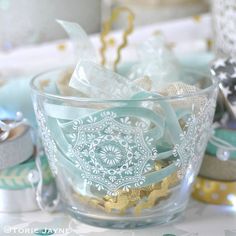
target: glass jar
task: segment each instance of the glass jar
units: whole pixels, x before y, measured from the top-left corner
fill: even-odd
[[[64,211],[81,221],[98,226],[118,228],[130,228],[155,223],[159,224],[168,222],[176,218],[186,207],[190,194],[191,186],[198,172],[207,143],[209,137],[214,113],[218,88],[217,82],[208,76],[187,70],[182,73],[182,81],[188,81],[191,86],[181,82],[170,86],[166,91],[176,92],[174,96],[166,96],[155,93],[140,92],[128,100],[104,100],[60,95],[58,83],[63,73],[62,68],[38,75],[32,80],[31,85],[34,107],[44,146],[53,175],[54,174]],[[199,87],[196,92],[191,91],[192,85]]]
[[[234,58],[236,55],[236,35],[235,31],[236,25],[236,1],[234,0],[213,0],[215,1],[211,1],[212,5],[212,12],[213,24],[214,34],[215,50],[217,55],[221,57],[233,56]]]

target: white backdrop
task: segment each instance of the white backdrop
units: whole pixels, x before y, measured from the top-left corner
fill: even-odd
[[[0,50],[3,49],[7,50],[13,47],[29,44],[53,40],[65,37],[65,33],[55,21],[56,18],[78,22],[90,33],[98,32],[100,29],[100,16],[101,12],[100,7],[100,0],[0,0]]]

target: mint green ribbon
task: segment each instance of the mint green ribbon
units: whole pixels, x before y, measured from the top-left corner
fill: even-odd
[[[157,94],[145,92],[140,92],[132,97],[125,105],[102,110],[98,111],[94,109],[83,108],[61,105],[57,105],[45,103],[44,106],[47,116],[47,123],[49,128],[56,143],[59,152],[58,159],[59,163],[64,166],[69,171],[68,174],[71,175],[80,182],[83,171],[75,167],[75,161],[68,154],[70,144],[65,134],[62,130],[66,130],[69,135],[71,132],[74,121],[79,121],[85,123],[88,118],[94,119],[98,119],[103,112],[114,112],[119,117],[134,117],[147,120],[152,123],[154,127],[145,132],[144,133],[144,137],[152,137],[152,144],[155,148],[162,149],[162,152],[158,153],[154,161],[167,159],[170,158],[174,158],[172,155],[172,151],[173,145],[179,143],[180,137],[182,130],[178,122],[179,116],[185,116],[191,113],[190,111],[180,110],[182,111],[175,112],[170,104]],[[176,171],[177,170],[176,157],[175,160],[169,165],[157,171],[152,171],[144,174],[145,179],[141,186],[142,187],[148,186],[148,185],[159,182]],[[164,114],[158,114],[148,108],[140,107],[140,100],[144,100],[149,99],[150,103],[159,104]],[[170,144],[165,148],[159,145],[159,142],[163,137],[166,128],[168,130],[172,145]]]

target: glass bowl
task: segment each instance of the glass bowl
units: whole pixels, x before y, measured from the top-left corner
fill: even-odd
[[[183,212],[188,202],[191,190],[191,186],[199,170],[210,133],[215,109],[218,87],[217,81],[207,75],[190,70],[185,70],[181,79],[189,84],[183,83],[172,84],[167,89],[171,95],[163,95],[143,91],[126,100],[105,100],[93,98],[83,98],[76,95],[76,91],[69,91],[72,96],[60,95],[69,92],[59,86],[65,69],[57,69],[37,75],[31,82],[33,103],[44,147],[51,169],[56,181],[59,194],[64,211],[80,221],[98,226],[117,228],[132,228],[154,223],[159,224],[168,222],[174,219]],[[198,90],[192,90],[193,86],[197,86]]]

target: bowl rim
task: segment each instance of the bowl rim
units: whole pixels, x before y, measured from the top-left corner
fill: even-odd
[[[211,85],[205,88],[193,93],[187,93],[178,95],[170,96],[161,96],[157,98],[131,99],[111,99],[91,98],[87,98],[72,96],[68,96],[58,95],[42,91],[37,88],[35,84],[36,80],[40,77],[44,75],[49,74],[53,72],[59,71],[63,72],[65,70],[69,70],[67,69],[71,67],[66,66],[68,67],[58,67],[44,71],[32,77],[31,81],[30,82],[30,86],[31,92],[33,92],[44,97],[51,99],[69,101],[85,102],[92,103],[122,103],[122,102],[126,103],[132,101],[143,102],[147,101],[151,102],[169,100],[174,100],[192,97],[199,96],[214,90],[218,86],[220,81],[219,78],[211,74],[209,74],[202,72],[197,71],[197,69],[192,67],[183,67],[185,72],[189,72],[203,76],[209,78],[212,83]],[[150,92],[157,95],[161,95],[159,94],[154,92]]]

